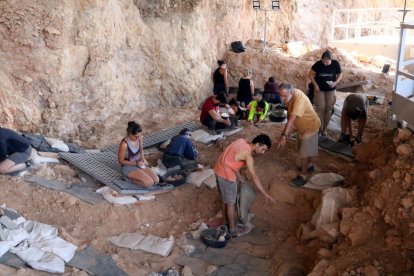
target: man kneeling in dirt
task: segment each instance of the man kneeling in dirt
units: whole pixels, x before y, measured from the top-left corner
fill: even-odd
[[[236,175],[240,170],[241,168],[246,166],[253,182],[259,191],[263,193],[266,198],[272,202],[276,202],[263,187],[254,169],[254,160],[253,155],[262,154],[271,147],[271,141],[269,136],[264,134],[260,134],[253,139],[251,143],[243,139],[239,139],[231,143],[222,153],[217,161],[214,169],[220,194],[223,202],[222,207],[222,211],[224,223],[228,222],[229,232],[233,237],[238,236],[245,231],[244,227],[240,224],[236,224],[235,206],[237,195],[237,179]]]

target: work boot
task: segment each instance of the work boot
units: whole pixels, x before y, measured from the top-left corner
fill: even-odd
[[[301,187],[305,185],[306,183],[306,176],[299,175],[291,181],[291,185],[295,187]]]

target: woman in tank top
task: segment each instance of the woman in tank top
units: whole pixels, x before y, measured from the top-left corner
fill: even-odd
[[[127,136],[123,138],[120,144],[118,152],[118,161],[121,165],[122,173],[129,178],[130,181],[137,184],[148,188],[159,183],[159,179],[157,175],[148,167],[147,168],[148,163],[145,159],[142,146],[143,142],[142,129],[140,125],[133,121],[129,121],[127,129]]]
[[[219,66],[215,71],[213,74],[213,81],[214,85],[213,92],[215,96],[219,93],[223,93],[227,94],[229,89],[228,81],[227,76],[227,66],[224,60],[218,60],[218,64]]]
[[[241,106],[247,106],[252,100],[254,92],[254,84],[252,80],[251,79],[251,70],[247,67],[244,71],[243,78],[240,79],[239,84],[237,96],[237,101],[240,102]]]

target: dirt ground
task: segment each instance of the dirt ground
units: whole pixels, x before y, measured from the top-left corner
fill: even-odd
[[[351,207],[356,210],[348,222],[355,227],[359,225],[358,231],[369,231],[370,235],[361,244],[355,244],[351,236],[343,234],[333,240],[327,240],[320,237],[305,241],[301,240],[298,229],[303,225],[308,225],[321,199],[321,191],[294,188],[289,185],[290,180],[297,172],[295,142],[290,139],[285,149],[278,149],[276,145],[283,127],[281,124],[266,124],[258,127],[246,126],[244,130],[212,146],[198,144],[200,163],[212,166],[223,148],[238,138],[250,140],[260,133],[266,133],[272,138],[273,146],[268,152],[256,158],[255,166],[262,182],[276,200],[276,204],[266,203],[262,194],[258,196],[252,208],[254,215],[253,224],[265,233],[269,243],[262,245],[242,244],[250,254],[273,261],[271,275],[288,275],[280,271],[289,271],[289,267],[300,267],[300,271],[317,275],[404,275],[411,275],[414,246],[412,240],[414,211],[409,204],[402,211],[399,202],[401,197],[412,197],[411,187],[412,181],[409,177],[414,176],[412,155],[399,155],[394,148],[408,140],[393,140],[394,132],[384,131],[387,101],[382,105],[369,108],[369,118],[364,136],[364,144],[356,146],[357,161],[350,163],[321,150],[315,161],[316,172],[336,172],[346,177],[344,187],[357,190],[357,198]],[[127,232],[136,232],[166,237],[173,235],[177,240],[189,231],[189,224],[215,216],[220,209],[220,205],[217,190],[184,185],[168,193],[157,195],[155,200],[126,206],[115,206],[105,202],[95,205],[88,204],[70,195],[31,185],[23,178],[0,175],[1,187],[0,202],[16,210],[26,218],[53,225],[58,228],[60,236],[81,248],[91,244],[101,251],[111,255],[118,265],[130,275],[145,275],[150,272],[158,272],[169,268],[182,269],[172,261],[182,253],[176,244],[168,258],[117,247],[109,243],[108,237]],[[182,108],[173,111],[178,117],[172,118],[155,110],[146,112],[147,119],[143,125],[145,131],[150,132],[190,119],[196,120],[199,112],[194,108]],[[31,174],[72,184],[81,181],[76,169],[61,160],[61,164],[47,164],[36,168]],[[47,275],[30,269],[16,269],[0,266],[0,275]],[[124,129],[122,125],[108,135],[106,147],[120,140]],[[367,226],[363,225],[366,221],[355,218],[358,213],[368,214],[374,223]],[[65,275],[87,275],[84,271],[67,267]],[[390,90],[378,90],[390,100]],[[148,160],[155,166],[156,155]],[[343,212],[341,224],[347,218]],[[93,147],[85,142],[82,146]],[[408,139],[414,145],[412,136]],[[338,137],[330,132],[333,138]]]

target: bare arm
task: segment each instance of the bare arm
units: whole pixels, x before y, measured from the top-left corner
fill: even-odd
[[[286,142],[286,138],[290,133],[297,116],[295,115],[289,115],[288,121],[285,127],[279,140],[278,147],[278,148],[281,147],[283,148],[285,146]]]
[[[250,90],[252,97],[254,94],[254,83],[251,79],[250,81]]]
[[[351,120],[350,119],[346,114],[344,110],[344,108],[343,107],[341,114],[341,132],[345,134],[346,134]],[[351,132],[350,135],[352,134]]]
[[[225,68],[223,68],[223,74],[225,85],[226,93],[229,93],[229,87],[228,78],[227,69]]]
[[[334,86],[336,86],[341,80],[343,76],[343,75],[344,74],[340,73],[336,75],[336,80],[333,85]]]
[[[268,199],[272,202],[275,203],[275,201],[270,195],[264,188],[261,183],[259,178],[255,172],[254,167],[254,160],[251,154],[250,153],[246,153],[245,159],[247,167],[248,170],[251,176],[253,182],[259,191]]]
[[[231,123],[227,118],[226,120],[222,118],[221,117],[218,113],[213,110],[211,110],[208,112],[209,114],[213,119],[214,120],[220,123],[228,124]]]
[[[314,86],[314,92],[316,93],[320,91],[320,89],[315,80],[316,72],[311,69],[310,69],[308,73],[308,77]]]

